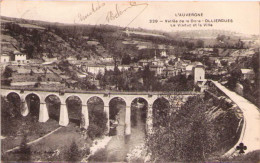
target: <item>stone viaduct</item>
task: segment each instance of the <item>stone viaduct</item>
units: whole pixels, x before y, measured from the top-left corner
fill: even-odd
[[[202,95],[198,92],[123,92],[101,91],[92,91],[70,90],[53,90],[34,88],[27,89],[10,87],[1,87],[1,95],[6,97],[12,93],[19,95],[20,99],[23,104],[22,115],[27,116],[29,112],[28,105],[25,100],[28,95],[32,94],[36,95],[40,99],[39,122],[45,122],[49,119],[49,115],[45,100],[48,96],[52,95],[57,96],[60,100],[61,104],[60,108],[59,121],[59,125],[63,126],[67,126],[69,123],[68,109],[66,103],[66,101],[69,97],[74,96],[78,97],[82,103],[82,115],[84,119],[85,123],[82,127],[87,129],[89,125],[89,120],[88,109],[87,105],[88,101],[91,97],[98,97],[103,100],[104,106],[104,110],[108,118],[107,125],[108,130],[110,129],[109,118],[109,102],[113,99],[117,97],[121,98],[125,101],[126,105],[125,122],[125,134],[130,136],[131,132],[131,105],[134,100],[138,98],[143,98],[148,104],[147,116],[146,123],[146,128],[147,132],[151,132],[153,124],[153,112],[152,107],[155,100],[162,97],[169,101],[170,104],[178,108],[186,101],[189,96]]]

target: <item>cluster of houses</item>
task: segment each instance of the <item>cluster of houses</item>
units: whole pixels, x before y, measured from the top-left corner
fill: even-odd
[[[117,64],[118,69],[121,71],[132,69],[133,70],[138,71],[139,69],[142,70],[147,66],[149,67],[150,71],[154,72],[155,76],[160,76],[166,78],[182,74],[182,75],[186,75],[187,78],[189,75],[193,76],[197,74],[196,82],[200,80],[202,81],[205,80],[205,67],[199,62],[192,62],[188,60],[182,60],[179,58],[175,58],[175,57],[160,59],[155,56],[154,58],[150,59],[144,59],[140,60],[136,63],[128,64],[130,65],[125,65]],[[100,73],[104,75],[105,71],[114,70],[115,66],[116,65],[112,62],[92,63],[86,62],[78,65],[78,66],[83,72],[87,72],[92,74],[95,76]]]
[[[28,60],[26,54],[22,54],[22,53],[18,51],[14,51],[13,54],[14,55],[10,55],[3,53],[5,54],[2,54],[0,58],[1,64],[25,64],[30,62],[30,60]]]
[[[47,67],[37,66],[25,66],[27,65],[20,66],[16,65],[12,65],[11,67],[12,71],[12,76],[8,79],[11,80],[10,85],[11,86],[16,86],[43,87],[47,86],[48,87],[52,87],[52,86],[56,88],[59,87],[65,87],[65,83],[61,83],[62,79],[53,72]]]
[[[0,61],[1,65],[12,64],[25,64],[29,62],[29,61],[26,56],[26,55],[21,53],[21,52],[17,50],[18,44],[18,43],[13,37],[6,35],[2,34],[4,35],[1,35],[1,43],[0,41],[1,46],[1,50]],[[3,30],[2,28],[1,30]]]
[[[119,70],[122,71],[131,69],[136,71],[142,70],[147,66],[149,67],[150,71],[154,72],[155,75],[164,78],[168,78],[179,75],[185,75],[188,79],[189,75],[194,77],[194,82],[196,83],[201,81],[205,81],[205,72],[209,73],[213,75],[216,73],[225,76],[227,73],[226,67],[222,65],[221,61],[227,61],[227,67],[231,63],[235,62],[234,58],[231,59],[227,58],[221,58],[217,57],[211,58],[209,56],[209,60],[212,60],[217,67],[216,69],[212,70],[205,70],[205,66],[200,62],[192,62],[189,60],[183,60],[174,56],[167,56],[165,51],[162,51],[163,55],[165,55],[168,57],[162,57],[158,58],[156,57],[149,59],[141,59],[136,63],[132,63],[128,65],[122,65],[118,60],[116,64]],[[104,57],[97,60],[90,60],[87,58],[81,58],[80,60],[73,56],[67,58],[68,62],[73,65],[77,67],[77,77],[82,78],[88,76],[93,78],[94,83],[96,83],[96,75],[100,73],[103,74],[107,71],[111,70],[113,71],[115,67],[114,59],[111,57]],[[15,50],[12,55],[2,54],[1,57],[1,63],[4,63],[14,65],[26,65],[34,61],[32,61],[27,59],[26,55],[21,53]],[[48,58],[47,56],[43,56],[44,63],[42,63],[45,67],[49,65],[51,72],[49,70],[47,74],[53,74],[65,81],[70,80],[69,77],[59,72],[55,72],[59,69],[53,69],[51,65],[59,60],[56,58]],[[25,74],[29,74],[32,72],[35,74],[41,74],[37,72],[39,70],[31,70],[30,72],[26,72],[30,70],[23,71],[20,67],[21,70],[17,69],[17,75],[24,76],[21,78],[13,78],[13,85],[19,85],[19,80],[25,79]],[[253,69],[241,69],[242,74],[244,79],[248,79],[253,80],[255,75]],[[219,69],[223,68],[223,71],[214,72],[214,71]],[[54,82],[60,82],[60,80],[55,79]],[[48,79],[52,82],[52,77]],[[212,48],[207,51],[211,52]],[[46,75],[46,71],[42,73]],[[33,78],[29,76],[28,79]],[[71,83],[76,82],[75,80]]]

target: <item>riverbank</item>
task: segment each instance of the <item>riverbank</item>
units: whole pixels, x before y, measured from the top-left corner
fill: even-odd
[[[100,150],[104,149],[109,142],[112,138],[113,137],[105,136],[102,138],[94,140],[91,147],[90,148],[90,154],[86,157],[85,157],[80,161],[83,162],[87,162],[90,157],[94,155],[94,154]]]
[[[117,127],[117,135],[110,137],[111,139],[108,143],[106,147],[99,150],[93,155],[89,157],[88,161],[93,162],[126,162],[132,151],[136,151],[136,149],[140,146],[145,144],[145,137],[146,139],[145,130],[145,124],[141,117],[142,115],[140,109],[136,111],[136,124],[131,126],[131,135],[123,135],[125,134],[121,132],[125,130],[121,127],[125,125],[119,125],[119,127]],[[124,116],[124,114],[121,115]]]

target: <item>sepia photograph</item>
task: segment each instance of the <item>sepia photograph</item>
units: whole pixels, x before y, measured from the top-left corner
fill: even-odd
[[[260,163],[260,73],[259,62],[260,40],[260,2],[174,1],[121,1],[49,0],[0,0],[0,60],[1,82],[0,87],[1,105],[1,162],[129,162],[133,163],[190,162],[233,162]]]

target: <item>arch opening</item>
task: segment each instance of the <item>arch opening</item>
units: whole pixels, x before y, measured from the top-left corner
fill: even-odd
[[[110,130],[109,135],[112,136],[116,135],[123,136],[125,135],[125,126],[126,108],[126,103],[124,99],[119,97],[115,97],[111,99],[109,103],[109,116]]]
[[[56,95],[49,95],[45,98],[45,102],[48,110],[49,116],[51,119],[55,119],[54,120],[59,122],[60,111],[60,107],[61,103],[60,98]]]
[[[37,118],[37,122],[39,118],[40,106],[40,100],[39,96],[33,93],[30,94],[28,94],[25,99],[26,102],[29,110],[29,114],[36,120]]]
[[[107,131],[107,121],[108,121],[106,113],[104,111],[104,104],[103,100],[100,97],[94,96],[90,98],[89,98],[87,102],[89,120],[88,135],[92,138],[99,137]]]
[[[168,123],[167,119],[168,117],[169,112],[170,114],[170,102],[166,99],[163,97],[161,97],[157,99],[154,102],[152,107],[153,111],[153,127],[157,127],[159,126],[166,127]]]
[[[77,125],[77,127],[78,125],[79,127],[82,122],[82,103],[81,99],[77,96],[71,95],[73,96],[69,96],[66,100],[66,104],[68,112],[69,121]]]
[[[132,139],[134,140],[133,143],[139,143],[140,141],[144,141],[146,134],[146,123],[148,107],[148,103],[146,99],[139,97],[137,98],[135,98],[131,103],[131,134],[135,135],[134,136]]]
[[[22,106],[22,102],[20,97],[19,94],[15,93],[16,92],[13,92],[9,93],[6,97],[6,98],[11,105],[13,105],[8,109],[12,109],[10,110],[9,111],[11,117],[21,116],[21,113],[22,109],[21,111]]]
[[[132,128],[135,127],[139,127],[137,126],[142,127],[140,126],[144,127],[146,122],[147,112],[148,104],[147,100],[143,99],[145,98],[138,98],[140,97],[136,98],[132,101],[131,106],[131,124]]]

